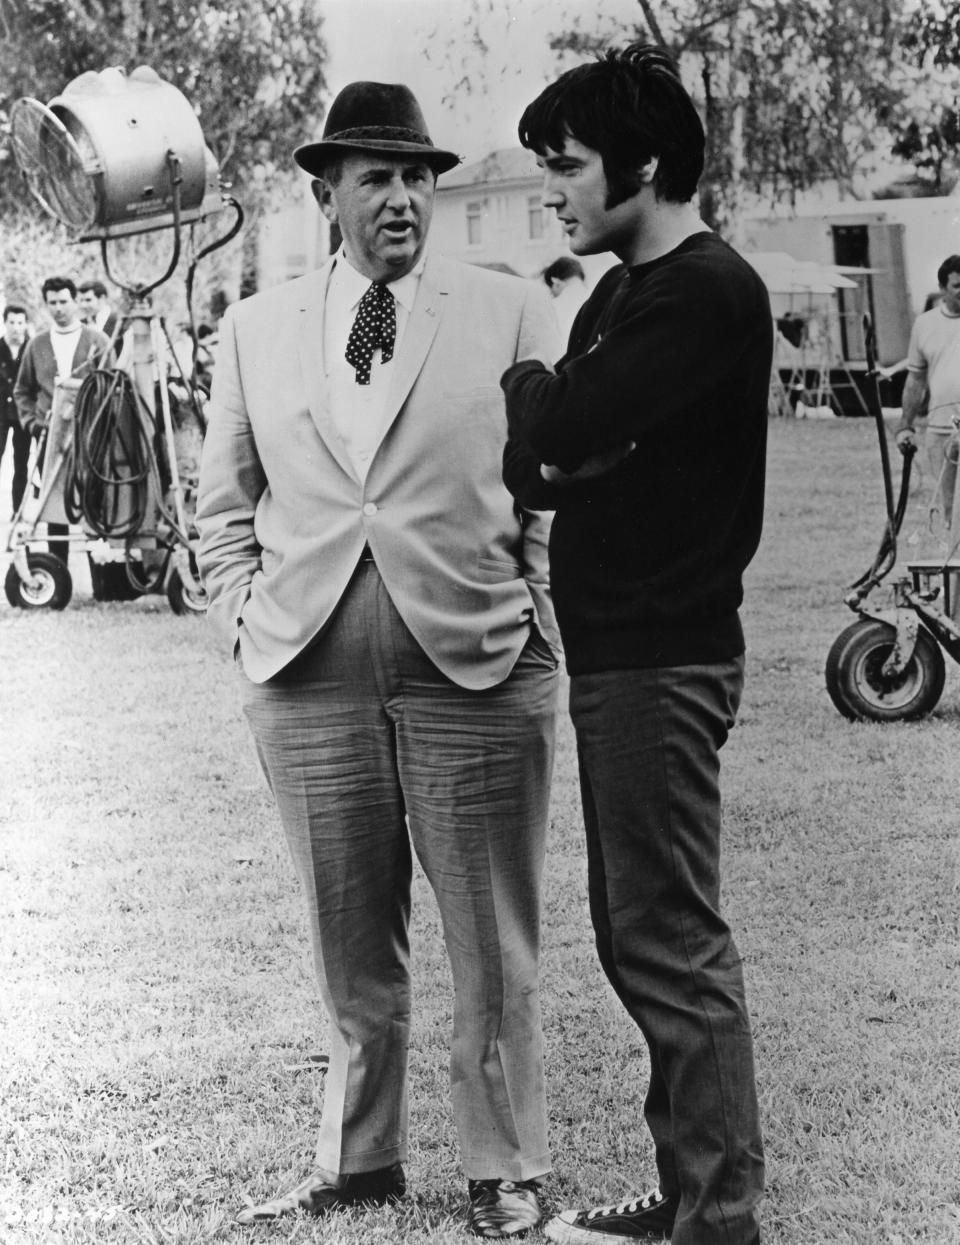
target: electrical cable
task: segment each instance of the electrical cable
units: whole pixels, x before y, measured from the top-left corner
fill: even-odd
[[[68,520],[73,523],[83,522],[88,529],[102,539],[119,539],[140,533],[147,515],[150,461],[154,453],[148,426],[141,416],[132,379],[124,371],[97,369],[85,378],[78,392],[74,410],[74,433],[66,464],[64,502]]]
[[[170,546],[156,532],[159,547],[168,549],[159,569],[145,580],[132,554],[139,546],[150,511],[150,480],[162,491],[154,441],[156,433],[153,416],[136,390],[130,376],[125,371],[97,369],[88,375],[79,389],[74,409],[74,433],[65,464],[64,487],[64,507],[70,523],[82,523],[90,533],[104,540],[124,541],[127,579],[139,593],[150,591],[166,572]]]
[[[909,499],[909,489],[912,461],[917,447],[909,445],[903,457],[899,495],[895,505],[886,521],[880,547],[869,569],[848,587],[845,599],[849,603],[858,603],[883,580],[895,564],[897,551],[897,537],[900,531]]]
[[[107,541],[123,542],[127,579],[138,593],[150,592],[165,579],[170,558],[177,542],[190,549],[190,535],[165,503],[169,467],[154,414],[127,371],[98,369],[89,373],[78,391],[74,409],[74,433],[65,463],[64,506],[69,523],[82,523],[90,534]],[[174,349],[164,320],[159,323],[202,434],[206,432],[206,418],[197,392],[196,339],[192,301],[194,274],[199,261],[237,236],[243,222],[243,209],[235,199],[225,196],[224,205],[232,208],[236,216],[230,228],[193,256],[186,277],[186,300],[194,345],[192,374],[188,379]],[[105,270],[115,284],[140,300],[171,276],[180,258],[179,163],[173,152],[167,153],[174,189],[174,254],[164,275],[149,285],[128,286],[114,277],[107,264],[106,239],[100,244]],[[158,566],[144,578],[144,563],[134,555],[145,547],[143,538],[151,538],[163,555]],[[148,521],[160,524],[158,528],[146,528]]]
[[[912,460],[917,448],[913,443],[904,449],[899,497],[894,499],[893,482],[876,365],[874,324],[870,315],[866,313],[862,316],[868,377],[872,383],[868,393],[868,406],[872,408],[878,435],[886,508],[886,519],[880,547],[869,569],[850,585],[843,600],[854,610],[874,587],[878,585],[894,566],[897,555],[897,540],[907,507]]]

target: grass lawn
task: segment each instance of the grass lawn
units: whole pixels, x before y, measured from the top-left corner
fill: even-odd
[[[451,991],[434,905],[421,876],[417,881],[414,922],[416,1013],[412,1060],[411,1197],[403,1209],[242,1230],[231,1219],[246,1197],[261,1200],[308,1170],[322,1095],[326,1038],[294,876],[238,710],[234,672],[200,619],[174,617],[162,597],[105,606],[80,593],[62,615],[0,608],[0,701],[3,723],[0,871],[0,1242],[57,1242],[328,1241],[343,1245],[464,1241],[463,1191],[445,1083]],[[870,420],[782,421],[772,422],[766,537],[747,580],[748,684],[740,722],[725,750],[725,903],[747,965],[768,1159],[766,1245],[956,1245],[960,1240],[960,892],[957,843],[958,671],[951,662],[942,702],[928,719],[912,725],[851,725],[836,713],[822,685],[828,646],[850,619],[840,592],[871,560],[884,521],[875,434]],[[602,978],[592,951],[571,733],[563,717],[546,888],[543,990],[555,1172],[546,1188],[550,1205],[617,1200],[654,1182],[641,1109],[647,1072],[643,1045]],[[917,490],[905,535],[921,526],[925,485]]]

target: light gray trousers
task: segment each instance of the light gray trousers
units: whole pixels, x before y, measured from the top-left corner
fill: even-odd
[[[549,1171],[538,984],[540,885],[545,848],[558,678],[555,659],[539,636],[532,637],[507,681],[486,691],[466,691],[435,669],[401,621],[373,563],[362,562],[321,642],[275,679],[261,686],[244,679],[244,706],[307,901],[319,986],[331,1023],[331,1048],[316,1165],[327,1178],[381,1168],[407,1157],[407,1064],[410,1018],[408,921],[413,847],[437,897],[453,978],[455,1001],[450,1067],[453,1105],[466,1177],[529,1179]]]

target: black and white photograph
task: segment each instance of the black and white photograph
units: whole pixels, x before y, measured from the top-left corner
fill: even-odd
[[[960,1245],[960,676],[960,0],[0,0],[0,1241],[5,1245],[460,1245],[476,1239],[594,1245]]]

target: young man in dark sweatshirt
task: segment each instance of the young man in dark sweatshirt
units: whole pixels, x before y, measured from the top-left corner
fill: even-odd
[[[674,1245],[758,1245],[763,1166],[750,1030],[740,958],[719,908],[720,828],[719,752],[734,721],[743,687],[742,574],[758,545],[762,520],[768,387],[773,326],[765,288],[751,267],[702,223],[691,203],[703,165],[704,129],[671,61],[657,48],[636,44],[564,74],[526,109],[518,131],[545,171],[545,204],[556,209],[575,255],[612,251],[623,262],[603,277],[575,320],[566,353],[553,373],[542,361],[520,361],[503,375],[510,435],[504,458],[504,478],[523,506],[556,509],[550,544],[551,580],[571,680],[570,707],[577,737],[587,847],[591,912],[601,966],[648,1042],[651,1070],[644,1113],[655,1144],[660,1188],[617,1205],[562,1213],[545,1228],[552,1241],[602,1245],[670,1237]]]

